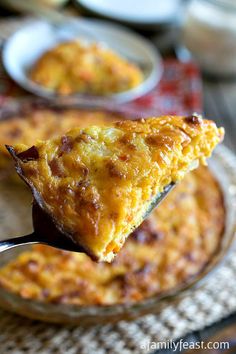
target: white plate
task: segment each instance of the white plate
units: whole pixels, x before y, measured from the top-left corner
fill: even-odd
[[[130,24],[143,25],[165,24],[174,21],[176,17],[180,10],[181,0],[146,0],[145,1],[135,0],[75,0],[78,4],[89,11],[93,12],[94,14],[98,15]]]
[[[59,27],[40,21],[33,21],[19,30],[8,39],[3,48],[3,63],[7,72],[14,81],[28,91],[39,96],[52,99],[58,97],[54,92],[37,85],[28,78],[28,70],[45,51],[61,42],[77,38],[92,42],[100,42],[109,47],[129,60],[134,62],[139,65],[144,74],[144,80],[140,85],[133,89],[120,93],[107,96],[105,98],[101,96],[92,96],[91,100],[98,103],[113,99],[117,102],[126,102],[143,95],[155,87],[159,80],[162,74],[162,61],[160,56],[154,46],[142,37],[121,26],[114,25],[106,21],[96,20],[76,20]],[[84,97],[88,98],[88,95],[77,94],[69,96],[83,102]]]

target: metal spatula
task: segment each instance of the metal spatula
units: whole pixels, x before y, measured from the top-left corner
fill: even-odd
[[[44,244],[61,249],[70,251],[79,252],[84,252],[84,249],[74,242],[70,235],[64,232],[57,227],[52,219],[46,212],[42,210],[40,206],[34,200],[33,204],[32,211],[33,224],[34,230],[31,234],[19,237],[12,238],[0,241],[0,252],[2,252],[18,246],[30,244],[38,244],[36,243]],[[166,196],[174,186],[174,182],[165,187],[164,191],[153,198],[143,218],[143,221],[151,212]],[[133,231],[138,225],[135,228],[135,225]]]

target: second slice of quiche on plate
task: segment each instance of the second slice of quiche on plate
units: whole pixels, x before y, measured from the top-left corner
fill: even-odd
[[[37,202],[53,219],[58,227],[63,230],[95,260],[111,261],[120,249],[131,232],[140,225],[158,195],[169,185],[180,181],[188,171],[197,167],[198,163],[205,163],[205,159],[211,155],[213,149],[223,138],[224,132],[222,128],[218,129],[213,121],[203,120],[200,116],[195,115],[187,117],[170,116],[112,123],[104,127],[92,126],[84,129],[76,128],[64,135],[47,141],[39,141],[33,146],[17,145],[8,149],[16,161],[17,172],[30,187]]]

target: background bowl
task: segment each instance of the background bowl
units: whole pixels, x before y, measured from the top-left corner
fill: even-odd
[[[160,79],[163,71],[162,61],[160,56],[155,48],[150,42],[139,35],[121,26],[112,24],[108,22],[99,20],[89,20],[81,19],[79,20],[72,20],[68,23],[59,25],[55,25],[40,21],[33,21],[16,32],[7,40],[3,48],[3,63],[6,70],[10,77],[22,87],[28,91],[38,96],[50,99],[54,99],[59,96],[54,92],[36,84],[28,77],[28,70],[44,52],[62,42],[78,38],[90,42],[99,42],[103,43],[128,60],[138,65],[142,71],[144,76],[144,80],[141,84],[134,88],[120,93],[103,96],[93,96],[78,94],[67,96],[62,96],[64,100],[69,97],[75,100],[82,100],[89,97],[92,102],[107,102],[111,100],[118,102],[118,103],[130,101],[145,94],[154,88]]]
[[[178,20],[182,4],[182,0],[167,0],[163,1],[153,0],[146,0],[144,7],[142,1],[132,0],[128,0],[124,1],[120,0],[102,0],[98,1],[94,0],[74,0],[75,4],[80,8],[90,14],[113,20],[141,30],[157,30],[165,26],[169,26],[175,24]]]
[[[209,276],[214,276],[214,271],[217,267],[225,258],[232,245],[235,238],[236,204],[236,161],[235,157],[227,148],[222,145],[217,148],[209,162],[209,167],[221,187],[223,193],[226,212],[225,229],[218,250],[199,274],[195,276],[186,283],[183,283],[170,291],[157,295],[136,303],[131,304],[104,306],[80,306],[60,304],[49,304],[33,300],[27,300],[0,287],[0,306],[16,313],[32,318],[49,322],[62,323],[79,324],[84,326],[102,323],[109,323],[121,320],[133,319],[148,313],[157,313],[170,303],[177,303],[191,290],[201,286],[206,282]],[[21,205],[23,198],[30,198],[29,194],[21,192],[22,196],[18,194],[20,190],[17,184],[7,189],[5,184],[0,183],[0,197],[5,196],[1,199],[0,208],[0,215],[3,221],[0,226],[1,236],[7,236],[4,228],[4,224],[14,226],[12,221],[14,217],[8,215],[6,208],[8,205],[8,210],[12,208],[9,202],[14,196],[18,202],[12,214],[19,219],[22,229],[18,229],[19,234],[30,231],[23,228],[27,226],[21,221],[25,219]],[[30,247],[25,246],[5,253],[1,257],[0,262],[0,266],[13,259],[21,252]],[[12,111],[5,109],[4,119],[9,119],[17,113],[17,104]],[[108,111],[126,114],[118,109],[109,107]],[[79,108],[82,109],[89,109],[88,105]],[[18,107],[26,109],[27,104]],[[30,212],[30,203],[29,210],[25,210],[26,214]],[[103,110],[108,110],[104,105]],[[11,223],[8,222],[10,217]],[[128,112],[125,116],[129,116]],[[5,213],[5,217],[1,216]]]

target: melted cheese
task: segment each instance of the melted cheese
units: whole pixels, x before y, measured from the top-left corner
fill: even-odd
[[[48,89],[52,90],[64,95],[76,93],[82,93],[100,95],[104,95],[122,92],[133,88],[139,85],[143,80],[143,75],[139,67],[121,57],[111,50],[96,44],[91,44],[85,45],[78,40],[76,40],[59,44],[59,45],[43,54],[30,71],[30,76],[32,80]]]
[[[40,195],[46,211],[56,219],[61,228],[71,235],[75,241],[97,260],[111,261],[116,253],[120,250],[127,237],[142,221],[155,196],[163,191],[164,187],[173,182],[177,182],[182,179],[195,161],[205,163],[205,158],[210,156],[213,149],[223,136],[223,130],[217,128],[214,123],[195,116],[187,117],[168,116],[136,121],[121,121],[103,127],[93,126],[84,129],[76,128],[70,131],[64,136],[49,140],[37,142],[34,147],[27,151],[27,147],[23,145],[16,146],[15,151],[18,156],[18,162],[23,176]]]

